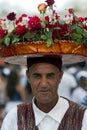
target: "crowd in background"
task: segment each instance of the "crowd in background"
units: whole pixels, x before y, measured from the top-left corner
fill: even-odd
[[[9,65],[0,65],[0,126],[1,126],[3,119],[8,112],[14,107],[18,104],[23,103],[21,102],[26,102],[31,99],[32,99],[32,93],[30,85],[28,81],[27,82],[26,73],[26,69],[24,67]]]
[[[3,119],[8,112],[16,105],[21,103],[29,101],[33,97],[30,85],[28,81],[27,82],[26,73],[26,67],[13,65],[6,64],[1,64],[0,67],[0,126],[1,126]],[[61,82],[59,86],[59,90],[58,92],[60,96],[62,96],[87,107],[87,64],[85,61],[83,62],[69,66],[64,66],[63,71],[64,69],[64,74]]]
[[[59,87],[59,91],[58,91],[60,95],[61,96],[62,96],[69,99],[82,105],[86,107],[87,107],[87,64],[84,60],[84,62],[78,63],[70,66],[66,66],[64,69],[64,74],[61,82]]]

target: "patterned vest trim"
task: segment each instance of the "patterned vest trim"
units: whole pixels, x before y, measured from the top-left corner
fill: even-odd
[[[80,105],[77,105],[76,103],[69,101],[69,103],[70,105],[63,118],[58,129],[59,130],[81,130],[82,125],[82,121],[85,109],[85,108]],[[32,105],[32,102],[30,102],[26,104],[21,104],[17,106],[18,122],[17,121],[18,125],[18,130],[38,130],[37,126],[35,124],[35,120],[34,113]]]

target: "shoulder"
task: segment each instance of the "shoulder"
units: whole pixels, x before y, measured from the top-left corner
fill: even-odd
[[[5,117],[3,121],[1,130],[10,130],[8,129],[16,130],[17,128],[16,129],[17,125],[17,107],[13,107],[15,108],[11,108],[13,109],[9,111]]]
[[[17,106],[13,108],[6,114],[8,115],[6,115],[4,120],[11,118],[15,118],[17,115]]]
[[[84,115],[82,125],[82,130],[86,130],[87,128],[87,108],[84,113]]]
[[[76,111],[80,112],[78,111],[83,111],[83,114],[87,109],[87,108],[80,104],[70,100],[64,97],[63,97],[66,101],[67,99],[67,101],[69,104],[70,110]]]
[[[17,105],[17,109],[23,109],[24,107],[24,109],[30,106],[32,106],[32,101],[28,101],[30,102],[27,102]]]

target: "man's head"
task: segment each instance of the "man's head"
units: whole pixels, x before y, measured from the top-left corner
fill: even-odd
[[[63,72],[62,74],[62,61],[61,57],[56,55],[54,56],[48,56],[48,54],[46,58],[46,55],[42,57],[30,58],[29,57],[27,61],[28,67],[28,69],[26,73],[29,81],[31,85],[32,91],[34,95],[37,102],[38,106],[40,106],[40,104],[49,104],[54,106],[56,103],[58,99],[58,95],[57,92],[58,86],[61,80]]]

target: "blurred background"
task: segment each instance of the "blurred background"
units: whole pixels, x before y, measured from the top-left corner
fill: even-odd
[[[3,61],[3,59],[0,59],[0,127],[6,114],[16,105],[20,103],[29,101],[33,97],[30,85],[27,81],[26,74],[26,66],[20,66],[5,64]],[[79,63],[70,65],[71,66],[65,66],[63,67],[64,73],[63,78],[60,84],[58,92],[60,96],[66,97],[67,98],[78,103],[87,107],[87,62],[85,61]],[[0,0],[0,18],[4,18],[8,13],[13,12],[17,13],[19,15],[23,13],[31,14],[31,15],[35,14],[39,14],[37,7],[38,4],[44,2],[44,0],[13,0],[15,1],[9,0]],[[63,14],[64,10],[70,8],[74,8],[79,16],[87,16],[87,0],[55,0],[57,8],[60,14]]]

